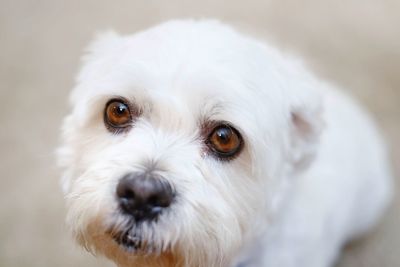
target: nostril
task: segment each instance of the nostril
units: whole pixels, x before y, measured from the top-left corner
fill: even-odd
[[[164,208],[170,206],[170,205],[172,201],[172,196],[163,194],[160,195],[156,196],[155,196],[151,203],[155,206],[161,207]]]
[[[159,206],[159,199],[157,195],[153,195],[149,197],[147,201],[147,204],[150,206]]]
[[[126,190],[124,195],[123,197],[127,199],[133,199],[135,198],[135,194],[134,191],[127,189],[129,190]]]
[[[156,207],[165,208],[171,205],[171,198],[168,196],[164,196],[163,193],[159,193],[159,194],[152,195],[148,198],[146,202],[149,207]]]
[[[135,197],[134,187],[132,185],[128,179],[122,179],[119,183],[116,190],[117,196],[121,199],[134,199]]]

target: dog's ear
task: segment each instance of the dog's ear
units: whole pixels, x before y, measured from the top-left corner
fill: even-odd
[[[120,42],[122,38],[119,34],[112,30],[108,30],[100,33],[96,33],[95,37],[94,38],[87,47],[85,51],[86,51],[86,56],[98,56],[102,54],[105,54],[114,49]]]
[[[319,138],[323,128],[323,115],[322,100],[318,93],[317,93],[312,90],[304,90],[304,91],[292,99],[289,122],[289,158],[295,170],[303,170],[308,166],[315,156],[319,142]]]
[[[114,31],[110,30],[101,33],[97,33],[93,41],[87,46],[84,54],[81,59],[82,63],[82,66],[75,80],[78,85],[83,81],[88,80],[95,80],[99,78],[106,71],[105,68],[110,65],[107,61],[115,50],[119,48],[123,42],[123,38]],[[73,107],[76,104],[81,95],[81,91],[76,86],[72,92],[70,96],[70,103]]]
[[[110,53],[119,47],[122,42],[123,38],[113,30],[108,30],[101,33],[97,33],[94,38],[86,48],[84,54],[82,58],[83,63],[83,67],[80,72],[80,73],[77,77],[77,82],[84,80],[86,77],[91,75],[93,69],[96,69],[96,65],[100,62],[104,61]]]

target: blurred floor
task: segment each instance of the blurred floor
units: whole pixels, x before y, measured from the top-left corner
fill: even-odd
[[[14,267],[73,266],[109,266],[109,264],[97,259],[75,247],[63,225],[65,211],[58,183],[59,174],[55,166],[53,153],[57,143],[60,123],[67,110],[67,95],[73,84],[73,77],[77,70],[81,51],[96,31],[112,27],[123,33],[130,33],[170,18],[195,17],[213,17],[242,26],[267,37],[282,48],[300,54],[320,76],[337,84],[357,97],[374,115],[388,139],[392,153],[396,176],[400,175],[400,12],[400,1],[394,0],[348,1],[322,0],[219,1],[214,0],[196,1],[118,1],[0,0],[0,219],[0,266]],[[381,225],[367,237],[348,247],[339,263],[339,267],[353,267],[400,266],[400,232],[397,227],[400,223],[399,209],[400,203],[397,198],[390,211]]]

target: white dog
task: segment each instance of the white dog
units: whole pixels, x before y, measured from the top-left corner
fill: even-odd
[[[63,182],[68,208],[67,222],[77,240],[90,251],[105,255],[121,266],[153,267],[158,266],[181,267],[321,267],[332,266],[345,242],[363,233],[378,221],[390,199],[390,173],[382,140],[370,119],[352,100],[312,76],[300,63],[253,39],[246,37],[215,21],[172,21],[125,38],[111,32],[102,36],[91,45],[71,98],[72,112],[66,119],[63,130],[64,143],[60,150],[60,163],[65,170]]]

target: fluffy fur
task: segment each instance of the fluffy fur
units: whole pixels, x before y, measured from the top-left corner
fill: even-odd
[[[301,63],[216,21],[171,21],[137,34],[123,37],[111,32],[102,35],[90,45],[71,97],[72,112],[65,120],[63,131],[63,144],[59,151],[60,165],[65,169],[62,182],[68,208],[67,223],[77,240],[90,251],[106,255],[122,267],[154,267],[159,266],[182,267],[260,267],[318,267],[331,266],[345,242],[369,229],[381,215],[390,197],[390,175],[383,143],[369,117],[349,98],[312,76]],[[177,200],[161,216],[158,221],[137,225],[120,212],[115,195],[117,182],[125,173],[143,171],[150,168],[167,179],[177,193]],[[241,155],[229,161],[221,161],[204,152],[201,124],[216,120],[228,121],[242,133],[245,142]],[[111,134],[103,124],[104,103],[115,96],[121,96],[136,104],[141,114],[130,131],[122,134]],[[126,250],[113,240],[112,235],[120,231],[129,231],[147,245],[142,250]]]

